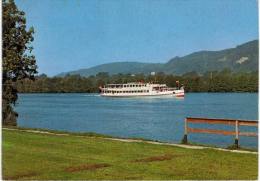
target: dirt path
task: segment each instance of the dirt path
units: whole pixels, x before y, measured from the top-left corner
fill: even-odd
[[[258,154],[258,152],[242,150],[233,150],[221,148],[217,148],[204,146],[190,145],[178,144],[170,143],[166,143],[153,141],[149,141],[133,139],[128,139],[112,138],[108,138],[98,137],[101,139],[111,140],[116,141],[133,143],[137,143],[139,142],[151,144],[162,145],[174,146],[183,148],[192,149],[212,149],[216,150],[232,152],[239,153],[245,153],[254,154]],[[63,133],[54,133],[46,131],[30,130],[23,130],[11,128],[1,128],[5,130],[18,131],[27,132],[31,133],[46,134],[60,136],[68,136],[83,137],[87,137],[85,136],[74,135]]]

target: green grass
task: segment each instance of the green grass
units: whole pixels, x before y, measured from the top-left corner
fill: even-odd
[[[3,175],[4,179],[58,179],[62,180],[69,179],[121,179],[136,179],[140,180],[145,179],[199,179],[231,179],[236,180],[240,179],[244,180],[248,179],[253,180],[257,179],[257,168],[258,166],[257,155],[253,154],[235,153],[210,149],[197,150],[163,145],[157,145],[145,143],[131,143],[108,140],[101,137],[86,136],[80,137],[73,135],[65,136],[31,133],[20,131],[3,130]],[[105,164],[107,167],[99,168],[95,167],[96,164]]]

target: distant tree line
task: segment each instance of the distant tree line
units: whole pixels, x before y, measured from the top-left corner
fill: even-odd
[[[109,75],[108,73],[104,72],[99,73],[95,76],[83,77],[79,75],[68,75],[64,77],[48,77],[44,74],[36,77],[34,81],[27,79],[18,81],[16,85],[19,92],[22,93],[79,93],[83,92],[90,93],[94,93],[99,91],[99,86],[101,86],[110,83],[116,83],[139,82],[141,81],[146,82],[151,82],[164,83],[171,87],[176,87],[176,81],[178,81],[185,86],[185,91],[188,92],[258,92],[258,72],[246,73],[233,73],[229,70],[224,70],[219,72],[208,72],[202,75],[199,75],[195,72],[190,72],[185,74],[181,76],[172,75],[168,75],[163,73],[158,73],[155,75],[151,75],[137,74],[133,75],[129,74],[123,74]]]

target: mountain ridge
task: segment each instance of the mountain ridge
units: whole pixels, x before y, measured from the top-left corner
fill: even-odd
[[[234,72],[250,72],[258,70],[258,40],[252,40],[232,48],[214,51],[203,50],[195,52],[181,57],[177,56],[171,59],[165,63],[147,63],[126,61],[122,62],[115,62],[107,63],[88,68],[67,72],[61,73],[56,76],[64,76],[68,74],[73,75],[78,74],[82,76],[88,76],[95,75],[100,72],[107,72],[110,74],[116,74],[120,73],[127,74],[137,74],[139,73],[148,74],[151,72],[163,72],[167,74],[172,74],[181,75],[190,72],[196,72],[201,74],[210,71],[220,71],[227,68]]]

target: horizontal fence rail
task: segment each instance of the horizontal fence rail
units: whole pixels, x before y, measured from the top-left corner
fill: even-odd
[[[235,137],[235,147],[239,148],[238,147],[239,145],[238,144],[239,136],[247,136],[256,137],[258,136],[257,132],[243,132],[239,131],[239,127],[242,126],[250,126],[259,128],[258,127],[258,121],[250,120],[241,120],[223,119],[219,119],[199,118],[195,118],[187,117],[185,120],[185,125],[184,132],[183,143],[188,143],[188,133],[204,133],[211,134],[230,135],[234,135]],[[233,125],[235,129],[233,131],[225,130],[205,129],[194,128],[188,127],[188,123],[192,123],[207,124],[216,124]]]

